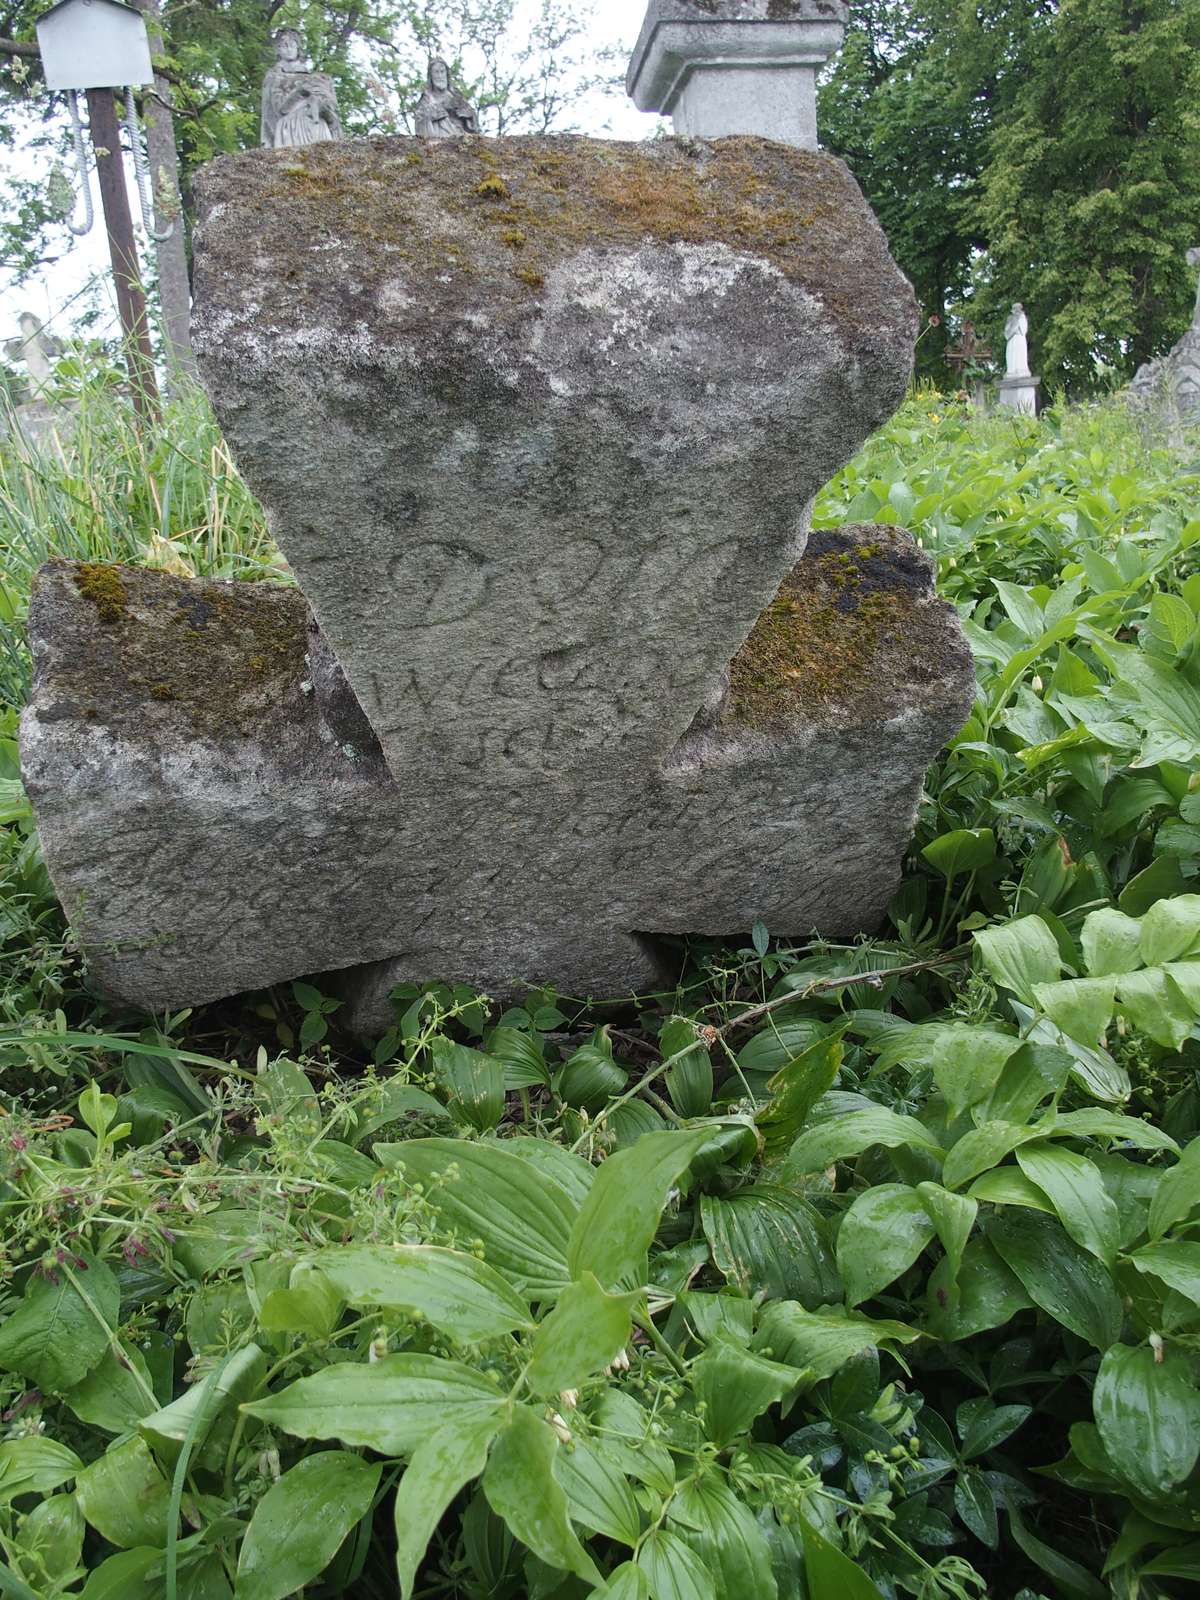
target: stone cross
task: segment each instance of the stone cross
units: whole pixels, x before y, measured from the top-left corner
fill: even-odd
[[[1000,385],[998,398],[1001,405],[1024,414],[1036,415],[1040,379],[1032,374],[1029,365],[1028,342],[1029,321],[1021,302],[1015,302],[1005,325],[1006,351],[1006,374]]]
[[[934,598],[930,566],[907,534],[874,526],[808,531],[815,493],[902,400],[911,375],[918,308],[853,180],[841,162],[776,143],[629,144],[560,138],[391,138],[219,159],[199,177],[196,348],[211,401],[301,588],[190,582],[159,573],[58,563],[42,572],[30,620],[38,675],[21,748],[48,864],[98,982],[142,1006],[195,1002],[303,975],[346,969],[347,1016],[366,1031],[387,1027],[389,989],[408,978],[464,980],[501,996],[531,982],[597,998],[673,983],[662,936],[735,933],[760,920],[779,935],[850,934],[876,928],[895,889],[927,763],[970,711],[975,679],[955,611]]]
[[[639,110],[672,116],[676,134],[705,138],[750,134],[813,150],[817,149],[816,80],[821,68],[842,46],[849,8],[847,0],[652,0],[628,70],[627,89]]]
[[[4,348],[7,359],[25,365],[32,390],[36,393],[46,387],[52,377],[53,363],[62,353],[63,347],[59,341],[47,335],[43,324],[32,312],[21,312],[18,321],[20,337],[6,342]]]
[[[979,370],[983,363],[993,360],[993,350],[978,340],[974,322],[964,320],[959,346],[946,349],[944,357],[946,364],[954,368],[960,378],[970,382],[972,387],[972,400],[977,407],[982,406],[984,399],[984,386]]]

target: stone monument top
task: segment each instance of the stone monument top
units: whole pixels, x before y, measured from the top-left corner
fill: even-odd
[[[676,134],[706,138],[751,134],[808,149],[817,149],[816,78],[823,64],[841,48],[849,11],[848,0],[652,0],[627,73],[627,89],[639,110],[672,116]]]
[[[6,342],[3,350],[8,360],[25,364],[31,389],[37,392],[44,388],[51,378],[53,362],[62,354],[62,347],[59,341],[47,335],[43,325],[34,313],[25,310],[19,316],[20,337]]]
[[[333,81],[328,75],[312,71],[303,56],[301,35],[293,28],[283,28],[275,35],[276,61],[264,78],[262,97],[261,143],[268,148],[294,147],[341,139],[342,133]]]

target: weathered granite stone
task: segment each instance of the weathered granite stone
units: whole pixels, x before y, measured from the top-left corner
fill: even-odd
[[[206,1001],[289,978],[378,961],[352,974],[353,1019],[367,1031],[388,1025],[387,989],[402,978],[462,978],[499,993],[544,981],[572,994],[607,996],[661,980],[650,934],[738,932],[760,918],[777,934],[849,934],[876,926],[896,885],[925,765],[968,713],[975,680],[955,612],[933,596],[929,565],[904,532],[867,526],[818,532],[730,666],[727,696],[704,729],[686,734],[661,763],[504,786],[482,771],[451,792],[397,781],[302,597],[293,589],[182,580],[159,572],[55,562],[38,574],[29,618],[37,673],[21,736],[23,768],[53,879],[98,983],[124,1001],[154,1009]]]
[[[1170,352],[1139,367],[1127,393],[1134,405],[1157,413],[1165,422],[1172,437],[1181,441],[1183,424],[1200,419],[1200,288],[1191,324]],[[1189,268],[1200,268],[1200,248],[1188,250],[1186,258]]]
[[[804,547],[808,505],[817,490],[900,401],[910,374],[917,306],[855,184],[840,161],[751,139],[710,146],[628,145],[571,138],[425,141],[397,138],[220,159],[199,178],[195,344],[204,379],[237,459],[378,736],[394,780],[408,793],[484,781],[494,790],[605,779],[619,785],[667,758],[695,718],[720,699],[724,670]]]
[[[848,0],[651,0],[628,70],[627,89],[639,110],[670,115],[677,135],[711,138],[750,133],[813,150],[818,146],[816,87],[820,67],[842,47],[849,10]]]

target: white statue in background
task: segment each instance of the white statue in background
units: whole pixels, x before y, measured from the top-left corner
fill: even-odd
[[[296,147],[343,138],[333,81],[328,75],[312,71],[302,55],[302,38],[293,28],[282,28],[275,36],[277,60],[263,79],[261,141],[268,148]]]
[[[414,116],[416,134],[421,137],[455,137],[479,133],[478,115],[474,108],[453,82],[448,62],[440,58],[434,58],[429,61],[427,86],[416,108]]]
[[[30,388],[35,394],[45,388],[51,379],[53,362],[64,352],[60,341],[47,335],[41,322],[32,312],[26,311],[19,314],[18,323],[21,337],[5,342],[4,353],[8,359],[16,363],[23,363],[27,371]]]
[[[1007,343],[1006,354],[1006,376],[1011,377],[1028,377],[1030,373],[1028,346],[1029,321],[1022,304],[1018,302],[1013,305],[1004,330]]]

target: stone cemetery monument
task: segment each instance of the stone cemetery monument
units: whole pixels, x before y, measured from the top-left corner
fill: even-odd
[[[1142,366],[1133,379],[1128,392],[1134,404],[1156,411],[1162,415],[1172,433],[1177,435],[1183,423],[1200,418],[1200,288],[1191,324],[1169,353]],[[1200,268],[1200,248],[1188,250],[1186,259],[1190,268]]]
[[[841,48],[849,12],[849,0],[652,0],[626,76],[629,94],[639,109],[671,116],[676,135],[715,138],[732,134],[754,134],[814,151],[817,147],[816,84],[820,68]]]
[[[266,74],[262,88],[261,143],[268,148],[298,147],[341,139],[342,131],[333,81],[327,74],[313,72],[303,57],[303,39],[295,29],[284,27],[275,36],[276,62]]]
[[[10,362],[25,367],[29,396],[13,408],[16,426],[33,444],[42,444],[71,427],[71,411],[64,406],[53,402],[47,392],[53,380],[53,365],[64,352],[61,342],[47,333],[39,318],[32,312],[24,311],[18,317],[19,337],[5,341],[4,352]]]
[[[1036,415],[1040,379],[1032,375],[1029,365],[1028,339],[1029,323],[1023,305],[1014,303],[1005,326],[1006,352],[1006,374],[999,386],[999,404],[1024,414]]]
[[[387,991],[400,980],[461,979],[502,995],[533,981],[597,999],[670,982],[662,935],[743,933],[758,918],[776,935],[851,935],[876,928],[897,882],[926,764],[969,713],[975,678],[954,610],[934,597],[930,566],[906,533],[872,525],[809,532],[814,494],[904,398],[917,330],[917,305],[854,181],[837,159],[756,137],[623,144],[571,137],[376,139],[222,158],[199,181],[196,345],[208,393],[300,587],[188,581],[162,573],[55,562],[41,572],[31,612],[37,681],[21,734],[24,767],[51,871],[98,983],[145,1008],[200,1002],[302,975],[334,974],[364,1031],[388,1025]]]
[[[434,58],[429,61],[427,86],[414,112],[415,132],[422,137],[458,137],[479,132],[478,116],[474,108],[453,82],[448,62],[441,58]]]

